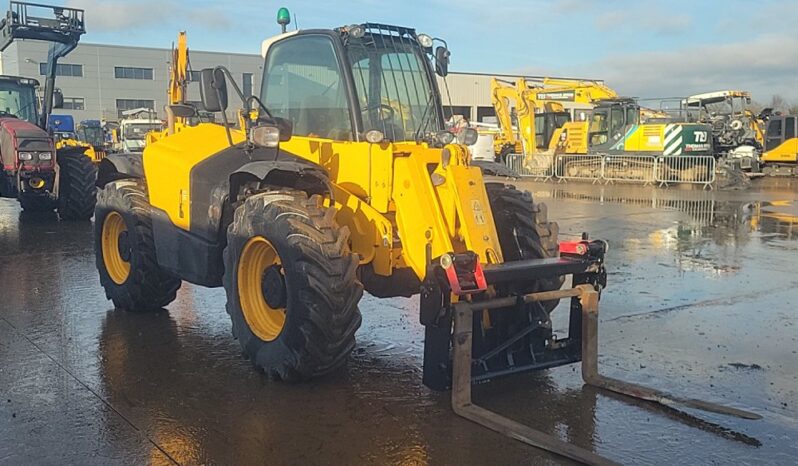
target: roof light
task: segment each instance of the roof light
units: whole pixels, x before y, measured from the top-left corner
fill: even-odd
[[[422,33],[417,35],[417,38],[420,45],[425,48],[431,48],[433,44],[433,39],[431,36]]]
[[[365,34],[365,28],[361,25],[351,25],[349,28],[349,35],[354,38],[357,39],[362,38]]]
[[[281,7],[278,11],[277,16],[277,22],[282,28],[282,32],[285,33],[286,31],[286,26],[291,22],[290,18],[290,14],[289,10],[285,7]]]

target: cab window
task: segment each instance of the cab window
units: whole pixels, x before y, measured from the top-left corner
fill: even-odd
[[[634,125],[639,124],[639,111],[636,107],[631,107],[626,109],[626,125]]]
[[[598,145],[606,143],[608,140],[608,116],[606,110],[598,110],[593,113],[590,124],[589,137],[590,145]]]
[[[771,150],[777,148],[782,141],[782,127],[784,120],[780,118],[771,119],[768,123],[766,134],[766,150]]]
[[[784,133],[785,137],[785,140],[791,139],[796,137],[796,117],[785,117],[785,129]]]
[[[267,55],[261,97],[265,105],[274,116],[289,119],[293,124],[293,135],[304,136],[343,140],[352,140],[352,128],[344,82],[340,68],[331,39],[323,35],[308,35],[295,37],[279,42],[271,47]]]
[[[614,133],[621,132],[624,126],[624,109],[619,107],[615,107],[611,109],[611,117],[610,130]]]

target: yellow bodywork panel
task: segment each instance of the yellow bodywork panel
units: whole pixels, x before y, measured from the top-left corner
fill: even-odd
[[[478,168],[464,165],[457,146],[446,146],[451,154],[450,164],[445,168],[440,167],[441,153],[440,149],[429,149],[424,146],[399,145],[396,150],[400,155],[406,152],[407,156],[398,155],[394,162],[394,188],[393,197],[396,207],[396,222],[402,245],[402,262],[411,267],[420,278],[425,277],[427,260],[449,252],[460,252],[470,250],[478,254],[483,263],[501,261],[501,251],[481,172]]]
[[[664,148],[664,140],[665,124],[643,124],[635,127],[625,140],[623,144],[623,150],[628,151],[650,152],[655,151],[662,151]]]
[[[295,136],[280,145],[281,150],[297,155],[320,165],[327,170],[332,181],[348,192],[362,199],[368,199],[368,204],[379,212],[387,212],[390,198],[391,186],[391,166],[393,158],[392,145],[387,143],[379,144],[372,144],[365,142],[341,142],[325,139]]]
[[[186,127],[183,131],[161,139],[145,147],[143,154],[143,162],[151,205],[164,211],[175,226],[185,230],[190,228],[190,171],[200,162],[224,149],[229,147],[225,128],[219,124],[203,123],[193,127]],[[245,138],[243,131],[231,130],[233,143],[243,142]]]
[[[70,139],[60,139],[55,143],[56,151],[64,149],[82,149],[83,153],[91,159],[95,163],[99,163],[106,155],[106,153],[102,151],[96,151],[91,145],[78,140],[69,138]]]
[[[586,121],[578,121],[574,122],[568,122],[554,132],[551,140],[558,141],[558,150],[567,154],[587,154],[588,150],[588,127],[589,123]],[[564,141],[560,138],[563,132],[567,135]]]
[[[762,154],[761,159],[764,163],[774,163],[779,162],[794,163],[798,162],[798,138],[792,138],[783,142],[775,148]]]
[[[361,264],[372,263],[375,273],[386,276],[391,274],[394,264],[392,251],[393,235],[393,226],[389,220],[364,201],[337,185],[333,185],[333,195],[337,211],[336,220],[339,225],[349,226],[351,247],[352,251],[359,255]]]

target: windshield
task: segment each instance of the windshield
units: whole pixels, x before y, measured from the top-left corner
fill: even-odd
[[[0,84],[0,116],[5,115],[12,115],[20,119],[36,124],[37,120],[36,98],[34,88],[31,86],[3,80]]]
[[[133,123],[124,125],[123,132],[123,137],[126,139],[145,139],[146,134],[151,131],[161,131],[162,127],[160,123]]]
[[[94,146],[102,146],[104,143],[104,134],[102,128],[96,127],[85,127],[81,129],[81,140],[90,144]]]
[[[378,29],[358,39],[350,38],[347,50],[365,132],[374,129],[381,131],[389,140],[396,141],[416,140],[419,136],[443,129],[438,108],[439,104],[425,64],[427,58],[415,40],[392,31]]]

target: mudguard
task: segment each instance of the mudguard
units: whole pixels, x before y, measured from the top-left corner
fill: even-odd
[[[144,172],[142,162],[142,153],[120,153],[109,155],[100,162],[98,168],[97,187],[102,188],[107,184],[112,181],[129,178],[144,179]]]

